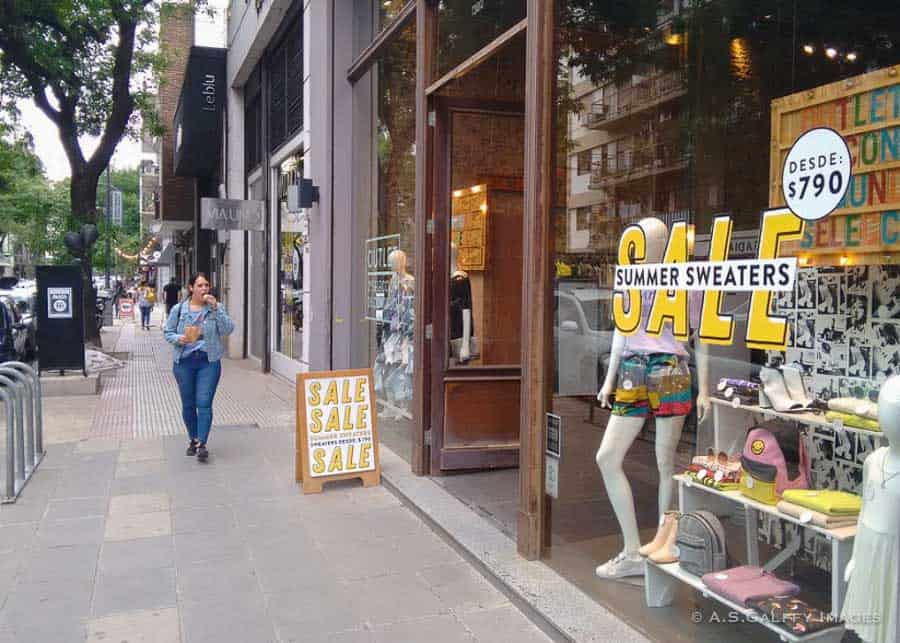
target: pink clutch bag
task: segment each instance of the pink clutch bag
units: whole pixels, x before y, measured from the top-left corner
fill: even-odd
[[[793,596],[799,593],[800,589],[796,584],[778,578],[773,574],[758,567],[750,566],[741,566],[733,568],[705,574],[701,580],[712,591],[738,604],[748,606],[751,601],[759,600],[776,596],[783,597]]]

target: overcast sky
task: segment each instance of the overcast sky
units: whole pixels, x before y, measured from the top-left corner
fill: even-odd
[[[32,100],[20,102],[18,106],[21,112],[23,125],[33,136],[37,154],[44,164],[48,178],[52,180],[59,180],[70,176],[68,160],[61,146],[56,127],[34,104]],[[195,45],[224,47],[226,42],[225,29],[225,9],[229,0],[210,0],[209,5],[217,9],[216,17],[210,19],[207,15],[197,16],[195,24]],[[113,167],[118,168],[136,167],[141,159],[140,142],[131,140],[126,137],[118,144],[112,160]],[[86,159],[92,154],[97,144],[97,138],[85,136],[81,138],[82,148]]]

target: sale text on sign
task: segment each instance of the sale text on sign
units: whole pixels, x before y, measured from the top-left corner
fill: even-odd
[[[312,373],[298,375],[298,400],[297,479],[302,481],[305,493],[321,491],[322,481],[361,477],[365,485],[377,484],[379,476],[376,421],[371,369],[358,370]]]
[[[735,319],[722,310],[724,292],[751,291],[746,340],[747,347],[774,350],[785,348],[788,337],[788,318],[771,313],[773,292],[793,290],[796,281],[797,259],[779,257],[781,243],[801,238],[805,223],[786,207],[763,212],[757,261],[728,261],[733,223],[729,216],[714,217],[708,262],[690,262],[690,226],[683,222],[673,224],[662,263],[644,264],[647,245],[645,233],[641,225],[629,225],[620,238],[613,302],[613,315],[617,330],[622,334],[631,335],[641,330],[652,336],[661,336],[665,324],[670,324],[673,336],[682,341],[688,341],[690,329],[689,291],[703,291],[698,332],[699,340],[707,344],[730,345],[734,343]],[[649,311],[645,311],[642,291],[656,290]]]

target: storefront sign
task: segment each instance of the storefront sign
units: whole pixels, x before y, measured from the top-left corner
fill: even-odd
[[[296,479],[302,482],[304,494],[321,492],[324,482],[359,477],[365,486],[377,485],[380,480],[380,470],[372,369],[351,370],[300,374],[297,378],[297,436]]]
[[[191,48],[172,126],[175,132],[174,163],[176,175],[204,177],[212,176],[219,170],[221,149],[223,115],[226,91],[226,48],[196,47]]]
[[[792,146],[785,160],[782,175],[783,195],[789,208],[799,217],[808,221],[816,221],[823,218],[835,210],[842,201],[850,183],[851,167],[851,153],[844,139],[834,130],[827,128],[815,128],[803,134]]]
[[[452,221],[451,240],[458,248],[457,266],[461,271],[484,271],[487,265],[488,203],[487,185],[482,184],[454,191],[452,201]]]
[[[262,231],[264,227],[264,201],[246,200],[237,200],[213,198],[201,198],[201,228],[212,230],[249,230]]]
[[[388,295],[391,278],[394,273],[389,261],[390,254],[395,250],[399,249],[400,239],[400,234],[395,234],[366,239],[367,309],[365,318],[374,321],[383,321],[383,311]]]
[[[784,244],[784,254],[802,257],[804,265],[847,265],[884,263],[884,255],[900,252],[900,75],[900,66],[894,66],[794,94],[772,101],[772,135],[770,207],[786,204],[802,216],[804,211],[814,214],[821,213],[834,202],[838,186],[843,191],[830,214],[807,226],[801,239]],[[836,144],[821,144],[824,139],[808,148],[803,140],[812,132],[821,132],[826,127],[845,141],[847,152],[841,151]],[[807,160],[806,172],[798,163],[793,174],[788,165],[789,156]],[[843,156],[849,152],[849,177]]]
[[[48,309],[47,316],[51,319],[73,319],[73,313],[72,288],[64,287],[59,287],[55,288],[47,288],[47,293]]]
[[[562,426],[562,420],[561,416],[551,413],[546,413],[546,451],[547,455],[559,458],[561,457]]]
[[[707,344],[731,345],[734,340],[734,316],[722,313],[723,292],[732,291],[751,291],[746,343],[749,348],[783,350],[788,340],[788,321],[786,317],[771,314],[773,292],[793,290],[796,280],[797,258],[779,258],[781,244],[800,237],[805,223],[785,207],[763,212],[758,257],[756,261],[728,260],[732,224],[729,216],[714,217],[708,262],[690,262],[692,227],[683,222],[672,224],[662,263],[645,264],[647,241],[643,227],[638,224],[627,226],[620,239],[613,300],[613,315],[617,330],[624,335],[631,335],[641,330],[652,336],[660,336],[665,324],[671,324],[673,337],[687,342],[690,328],[689,291],[703,291],[699,313],[699,340]],[[649,314],[644,315],[642,292],[655,291]]]

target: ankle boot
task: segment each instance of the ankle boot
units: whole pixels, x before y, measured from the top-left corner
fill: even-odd
[[[653,540],[649,543],[640,548],[639,553],[643,556],[649,556],[663,546],[667,540],[671,531],[677,526],[677,512],[665,512],[664,517]]]
[[[678,520],[679,516],[675,514],[671,522],[671,527],[664,542],[660,548],[650,554],[648,557],[652,562],[660,564],[666,564],[678,561],[676,542],[678,530]]]

